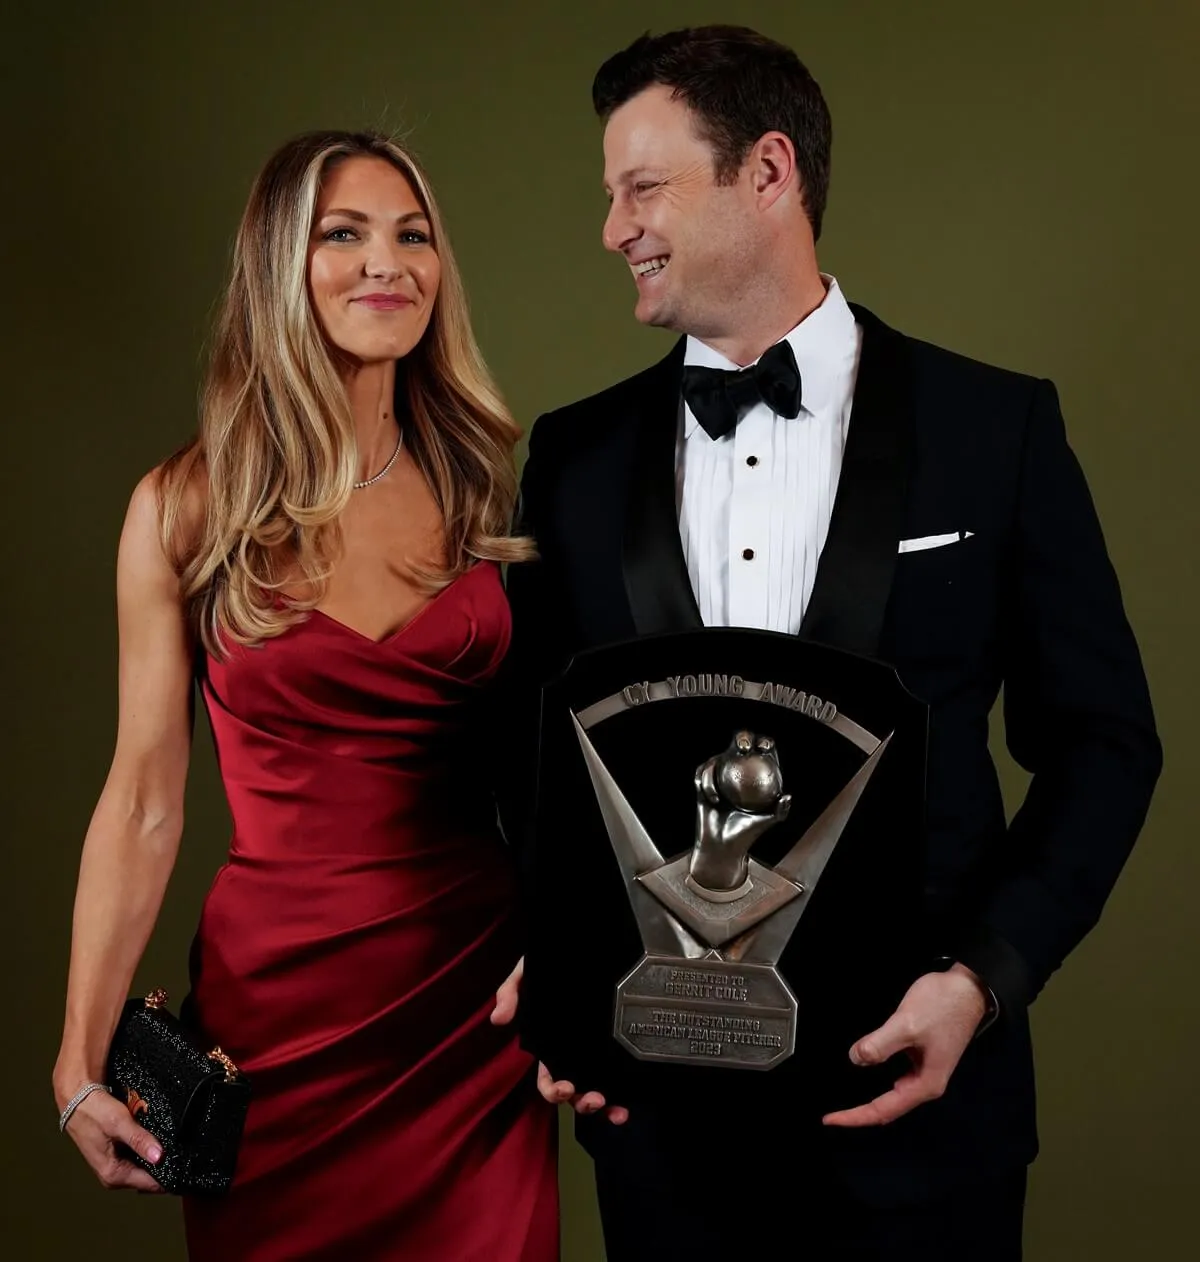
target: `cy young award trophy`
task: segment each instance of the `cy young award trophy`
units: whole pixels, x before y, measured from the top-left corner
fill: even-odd
[[[795,1060],[803,1071],[838,1056],[895,1008],[922,946],[913,924],[919,902],[926,712],[885,665],[775,633],[707,628],[582,653],[543,694],[530,927],[522,1001],[524,1040],[556,1076],[622,1099],[650,1074],[719,1069],[772,1071]]]

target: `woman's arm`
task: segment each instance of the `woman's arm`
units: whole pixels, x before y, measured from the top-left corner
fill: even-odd
[[[183,801],[192,730],[192,651],[176,574],[162,547],[156,472],[145,476],[132,496],[120,543],[117,568],[119,639],[119,727],[113,761],[85,838],[76,895],[64,1033],[52,1081],[60,1110],[86,1081],[103,1081],[108,1048],[136,968],[155,923],[178,850],[183,820]],[[116,1155],[113,1142],[126,1143],[154,1161],[152,1136],[134,1124],[127,1110],[105,1093],[93,1091],[74,1113],[68,1130],[104,1184],[153,1190],[157,1186],[144,1172]]]

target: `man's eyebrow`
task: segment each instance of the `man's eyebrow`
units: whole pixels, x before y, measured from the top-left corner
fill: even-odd
[[[662,178],[665,174],[664,168],[642,167],[632,168],[623,172],[612,181],[605,180],[602,187],[607,191],[615,185],[628,184],[636,181],[640,177]]]

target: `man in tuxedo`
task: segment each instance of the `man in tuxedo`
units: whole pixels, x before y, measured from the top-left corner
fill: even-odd
[[[816,260],[830,170],[830,117],[817,84],[792,51],[745,28],[706,27],[641,38],[600,67],[592,91],[604,129],[607,247],[629,267],[639,321],[681,334],[663,361],[599,394],[537,419],[522,484],[523,526],[536,539],[540,560],[511,569],[515,669],[530,691],[582,649],[702,625],[770,629],[884,660],[930,709],[924,908],[946,954],[916,977],[893,1017],[845,1050],[854,1066],[904,1065],[889,1090],[807,1127],[780,1111],[715,1138],[695,1101],[615,1101],[542,1070],[543,1095],[575,1105],[578,1135],[593,1157],[608,1254],[613,1259],[765,1256],[785,1225],[797,1256],[978,1260],[1019,1258],[1025,1170],[1037,1151],[1028,1005],[1097,919],[1142,823],[1162,761],[1142,667],[1083,476],[1068,446],[1054,386],[910,339],[848,299]],[[1002,688],[1007,745],[1033,781],[1009,825],[988,748],[988,716]]]

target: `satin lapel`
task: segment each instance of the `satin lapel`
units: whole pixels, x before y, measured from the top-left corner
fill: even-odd
[[[876,656],[896,564],[915,445],[915,427],[910,366],[905,339],[868,311],[852,304],[852,309],[862,329],[862,347],[845,450],[826,543],[819,559],[813,590],[800,630],[800,637],[869,656]]]
[[[623,539],[623,569],[631,613],[639,636],[697,628],[703,625],[689,579],[679,533],[675,486],[675,463],[684,339],[680,339],[669,355],[647,373],[647,385],[633,404],[637,411],[633,467],[630,471]]]

